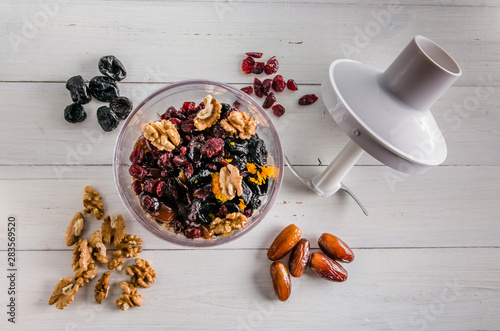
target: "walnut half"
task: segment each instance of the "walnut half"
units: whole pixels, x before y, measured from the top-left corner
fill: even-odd
[[[218,101],[210,95],[207,95],[204,100],[204,109],[200,110],[194,120],[194,126],[200,131],[204,130],[211,127],[216,124],[220,117],[222,106]]]
[[[118,257],[126,258],[135,257],[142,251],[142,247],[140,246],[143,242],[142,239],[135,235],[129,235],[127,234],[119,245],[116,246],[118,249],[112,252],[113,256]]]
[[[219,181],[221,192],[228,200],[232,200],[236,195],[241,196],[243,192],[242,183],[243,178],[240,174],[238,169],[233,165],[229,164],[221,169],[220,172]]]
[[[141,129],[145,138],[150,141],[153,145],[160,150],[165,150],[169,152],[173,151],[180,142],[180,135],[173,123],[167,120],[163,120],[155,122],[151,121],[149,124],[145,123],[141,124]]]
[[[63,278],[59,281],[54,290],[49,300],[49,305],[52,305],[57,302],[56,308],[60,309],[64,309],[67,305],[74,301],[74,295],[78,292],[79,286],[72,284],[72,280],[69,276],[68,278]]]
[[[145,288],[149,288],[151,283],[153,284],[157,275],[155,271],[151,266],[150,262],[144,260],[139,258],[135,258],[135,265],[129,266],[126,269],[126,274],[131,276],[130,283],[137,287],[138,286]]]
[[[93,261],[91,257],[91,252],[88,246],[88,239],[79,239],[74,247],[73,252],[73,261],[72,265],[75,272],[79,268],[82,272],[87,270],[89,264]]]
[[[225,131],[228,136],[234,137],[238,137],[241,139],[249,139],[255,134],[256,124],[255,119],[247,113],[238,111],[234,111],[230,113],[227,119],[222,120],[220,123],[222,127]]]
[[[104,242],[110,245],[118,246],[125,236],[125,223],[123,217],[119,214],[116,219],[112,216],[107,216],[105,217],[101,226],[102,238]]]
[[[102,275],[100,279],[98,280],[94,290],[95,294],[95,299],[97,303],[101,304],[106,297],[107,297],[109,290],[109,283],[110,275],[111,275],[109,271],[108,271],[103,274]]]
[[[74,216],[69,225],[67,228],[65,236],[65,243],[68,247],[73,245],[78,241],[79,237],[82,233],[84,228],[84,223],[85,223],[83,214],[81,212],[77,212]]]
[[[119,284],[123,291],[121,295],[115,302],[118,307],[123,311],[124,311],[132,307],[141,306],[143,301],[141,296],[136,289],[132,284],[122,280]]]
[[[92,264],[89,264],[87,268],[79,268],[75,274],[75,282],[80,288],[84,286],[84,284],[88,283],[88,282],[96,277],[97,267],[95,264],[91,263]]]
[[[104,205],[102,201],[102,198],[96,190],[91,186],[86,186],[84,190],[85,191],[83,199],[84,210],[84,214],[92,213],[99,221],[103,217],[104,213]]]
[[[210,231],[217,235],[229,234],[232,230],[238,229],[237,230],[241,229],[245,226],[247,222],[247,218],[244,214],[237,212],[226,215],[225,219],[218,218],[214,219],[210,226]]]

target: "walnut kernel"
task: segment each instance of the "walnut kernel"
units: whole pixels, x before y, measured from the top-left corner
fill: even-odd
[[[92,252],[92,257],[96,260],[102,263],[108,263],[108,259],[106,253],[106,248],[104,244],[103,243],[102,236],[101,232],[98,230],[91,234],[90,241],[90,245]]]
[[[102,237],[104,242],[111,245],[118,246],[125,236],[125,223],[123,217],[119,214],[116,219],[112,216],[107,216],[105,217],[101,226]]]
[[[167,120],[164,120],[155,122],[151,121],[150,124],[144,123],[141,125],[141,129],[145,138],[148,140],[156,147],[160,150],[165,150],[169,152],[173,151],[180,142],[180,135],[177,130],[174,124]]]
[[[93,261],[91,257],[91,252],[88,246],[88,239],[79,239],[74,247],[73,252],[73,261],[72,265],[75,272],[78,268],[85,272],[87,269],[89,264]]]
[[[141,306],[143,301],[141,296],[136,289],[132,284],[122,280],[119,284],[123,291],[121,295],[115,302],[118,307],[123,311],[124,311],[132,307]]]
[[[242,183],[243,178],[240,174],[238,168],[230,164],[220,169],[219,181],[221,192],[228,200],[232,200],[236,195],[241,196],[243,192]]]
[[[101,304],[106,297],[107,297],[109,290],[109,286],[110,272],[108,271],[104,273],[103,273],[99,280],[97,282],[94,290],[95,294],[95,299],[97,303]]]
[[[124,263],[124,259],[121,257],[113,257],[108,263],[108,269],[110,270],[114,270],[121,271],[123,267]]]
[[[135,235],[131,235],[127,234],[119,245],[117,245],[117,250],[113,251],[113,256],[126,258],[135,257],[142,251],[142,247],[140,245],[144,242],[139,237]]]
[[[207,95],[204,100],[204,105],[205,105],[204,109],[200,110],[194,120],[194,125],[200,132],[216,124],[220,117],[222,106],[217,100],[210,95]]]
[[[73,245],[78,241],[79,237],[82,233],[84,228],[84,223],[85,223],[83,214],[81,212],[77,212],[74,216],[67,228],[65,236],[65,243],[68,247]]]
[[[138,286],[145,288],[149,288],[151,283],[152,285],[157,275],[155,271],[151,266],[150,262],[144,260],[136,257],[135,261],[135,265],[129,266],[126,269],[126,274],[131,276],[130,283],[137,287]]]
[[[104,213],[104,205],[102,201],[102,198],[96,190],[91,186],[86,186],[84,195],[83,200],[84,210],[84,214],[92,213],[99,221],[103,217]]]
[[[237,212],[226,215],[225,219],[217,218],[214,219],[210,226],[210,231],[217,235],[229,234],[233,230],[237,229],[237,230],[241,229],[245,226],[247,222],[247,218],[244,214]]]
[[[230,113],[227,119],[222,120],[220,123],[223,128],[228,135],[232,137],[238,137],[241,139],[249,139],[255,134],[256,124],[255,119],[247,113],[238,111],[234,111]]]
[[[52,305],[57,302],[56,308],[60,309],[64,309],[67,305],[74,301],[74,295],[78,292],[79,286],[72,284],[72,280],[69,276],[68,278],[63,278],[59,281],[54,290],[49,300],[49,305]]]
[[[83,268],[79,268],[76,273],[74,279],[75,279],[75,283],[81,288],[85,284],[89,282],[90,280],[94,279],[96,275],[97,267],[95,264],[92,263],[88,265],[88,267],[84,270]]]

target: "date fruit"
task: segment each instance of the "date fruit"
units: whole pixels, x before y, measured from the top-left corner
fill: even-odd
[[[299,241],[301,237],[301,231],[298,227],[293,224],[291,224],[284,229],[283,229],[279,235],[275,239],[271,245],[268,251],[267,256],[270,260],[274,261],[278,260],[282,258],[292,250]]]
[[[347,272],[340,264],[335,261],[331,259],[323,253],[319,252],[312,253],[310,262],[309,266],[312,271],[322,278],[330,281],[341,282],[346,280],[348,276]]]
[[[270,271],[274,289],[276,295],[280,301],[286,301],[289,297],[291,293],[291,282],[289,273],[285,266],[282,262],[276,261],[271,266]]]
[[[352,251],[348,245],[339,238],[331,234],[327,233],[323,233],[320,237],[318,241],[319,246],[324,253],[331,258],[339,261],[348,263],[353,261],[354,255]]]
[[[305,270],[309,261],[310,253],[310,242],[306,239],[301,239],[298,243],[293,249],[291,253],[289,264],[290,274],[294,277],[301,277]]]

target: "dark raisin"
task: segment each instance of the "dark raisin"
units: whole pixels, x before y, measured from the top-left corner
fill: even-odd
[[[273,92],[270,92],[267,96],[263,104],[263,108],[266,109],[270,108],[276,101],[276,98]]]
[[[115,81],[111,78],[106,76],[97,76],[93,78],[89,83],[89,87],[93,96],[98,100],[102,102],[109,102],[116,98],[119,94],[119,90],[117,85]]]
[[[277,75],[273,78],[272,85],[273,89],[277,92],[281,92],[285,89],[286,85],[286,84],[282,76],[281,75]]]
[[[242,70],[245,74],[251,74],[255,65],[255,61],[252,57],[248,57],[244,59],[241,66]]]
[[[242,193],[240,197],[242,198],[247,206],[252,200],[254,195],[252,191],[248,185],[243,181],[242,184]]]
[[[273,106],[272,105],[272,109],[275,116],[280,117],[285,113],[285,109],[282,105],[278,104],[277,104]]]
[[[252,73],[257,75],[262,73],[263,72],[264,72],[265,67],[265,63],[263,62],[256,62],[255,66],[253,68]]]
[[[220,207],[220,204],[216,202],[212,202],[208,201],[209,202],[206,202],[201,205],[199,219],[202,223],[209,224],[213,221],[212,220],[209,215],[215,216],[218,212]]]
[[[256,58],[261,58],[263,54],[264,53],[258,52],[248,52],[245,54],[249,57]]]
[[[287,87],[289,90],[296,91],[298,90],[298,86],[293,79],[289,79],[287,82]]]
[[[318,99],[318,97],[314,94],[308,94],[303,96],[298,100],[298,104],[301,105],[309,105],[315,103]]]
[[[247,156],[245,155],[237,156],[239,155],[235,155],[231,156],[232,159],[231,164],[237,167],[240,172],[246,169],[247,160]]]
[[[130,158],[129,158],[132,163],[136,163],[139,164],[143,162],[144,156],[145,153],[143,148],[139,147],[136,147],[132,153],[131,152]]]
[[[264,94],[262,90],[262,83],[259,79],[255,77],[254,80],[253,86],[255,94],[260,98],[261,98],[265,95]]]
[[[67,122],[72,123],[78,123],[83,121],[86,119],[87,115],[84,109],[81,105],[77,103],[73,103],[65,108],[64,113],[64,118]]]
[[[265,66],[265,72],[267,75],[271,75],[277,72],[279,67],[279,63],[275,56],[272,56],[267,62]]]
[[[132,111],[133,105],[132,101],[129,98],[125,97],[118,97],[111,101],[109,106],[110,108],[115,114],[119,119],[125,119],[130,113]]]
[[[250,95],[253,93],[253,88],[252,86],[249,86],[241,88],[241,92],[242,91],[247,94]]]
[[[119,123],[119,121],[115,114],[111,111],[109,107],[105,106],[103,106],[97,109],[97,118],[99,123],[101,127],[105,132],[109,132],[115,130]]]
[[[221,114],[224,114],[232,111],[232,108],[230,104],[225,103],[221,103],[222,107],[221,112]]]
[[[262,83],[262,90],[264,94],[264,95],[268,95],[269,92],[271,88],[272,84],[272,80],[270,79],[265,79]]]
[[[107,76],[116,81],[120,81],[124,79],[127,74],[125,68],[121,62],[115,56],[109,55],[110,56],[105,56],[100,59],[98,65],[99,70],[102,74]]]
[[[79,75],[78,76],[74,76],[68,79],[66,83],[66,87],[70,92],[71,97],[74,102],[80,104],[86,104],[90,102],[92,98],[90,91],[84,81],[83,77]]]

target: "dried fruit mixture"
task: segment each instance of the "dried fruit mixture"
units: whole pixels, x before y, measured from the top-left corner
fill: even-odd
[[[143,134],[139,137],[130,156],[131,165],[128,171],[134,180],[131,186],[139,197],[142,208],[160,224],[188,238],[212,238],[216,236],[227,235],[246,226],[249,218],[260,205],[272,182],[276,171],[274,167],[267,165],[268,152],[264,142],[256,133],[256,122],[247,112],[237,110],[237,104],[229,105],[220,102],[208,94],[198,106],[193,102],[184,102],[181,108],[169,107],[159,119],[142,125]]]

